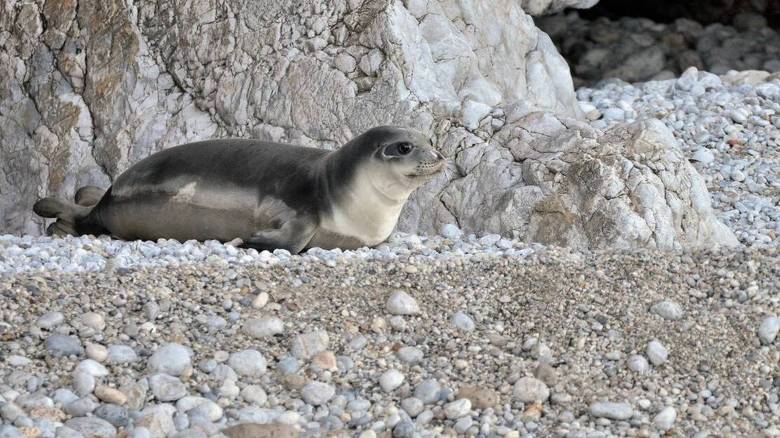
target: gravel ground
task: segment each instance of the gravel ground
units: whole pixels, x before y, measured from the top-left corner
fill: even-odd
[[[330,264],[311,255],[265,264],[192,263],[176,267],[116,267],[88,273],[45,272],[0,276],[0,290],[5,298],[0,331],[2,338],[2,436],[38,435],[56,436],[112,436],[123,428],[133,436],[209,436],[237,422],[254,423],[252,431],[225,430],[229,436],[261,436],[261,423],[275,423],[280,436],[350,430],[347,435],[373,436],[392,431],[393,436],[479,434],[486,436],[551,435],[589,436],[674,434],[780,435],[778,326],[780,273],[777,248],[747,248],[742,251],[674,253],[638,252],[572,253],[565,249],[531,247],[524,256],[482,252],[475,256],[429,259],[419,254],[426,244],[440,250],[452,246],[447,238],[437,244],[412,236],[395,243],[415,248],[390,260],[343,259]]]

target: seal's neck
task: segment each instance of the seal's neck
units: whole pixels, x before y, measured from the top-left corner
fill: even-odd
[[[320,227],[329,232],[354,238],[369,246],[377,245],[386,239],[394,229],[404,204],[413,190],[402,181],[394,178],[382,164],[369,159],[356,163],[352,163],[352,170],[345,166],[332,166],[327,171],[329,206],[321,219]]]

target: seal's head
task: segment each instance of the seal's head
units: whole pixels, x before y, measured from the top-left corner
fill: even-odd
[[[356,184],[368,184],[380,194],[393,201],[402,202],[417,188],[433,178],[446,167],[446,159],[432,147],[430,140],[419,132],[411,129],[389,126],[380,126],[368,130],[345,145],[340,152],[348,153],[354,163],[360,163],[354,175]]]

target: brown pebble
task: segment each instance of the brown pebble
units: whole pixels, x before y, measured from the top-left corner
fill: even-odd
[[[457,394],[457,398],[465,398],[469,400],[474,408],[479,409],[484,409],[498,405],[499,398],[498,394],[494,389],[468,385],[460,388]]]

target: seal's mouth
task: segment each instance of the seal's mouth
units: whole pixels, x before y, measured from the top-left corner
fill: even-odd
[[[446,166],[446,160],[443,159],[436,162],[431,162],[421,163],[415,168],[415,173],[411,174],[405,175],[410,178],[415,179],[427,178],[432,177],[444,170]]]

